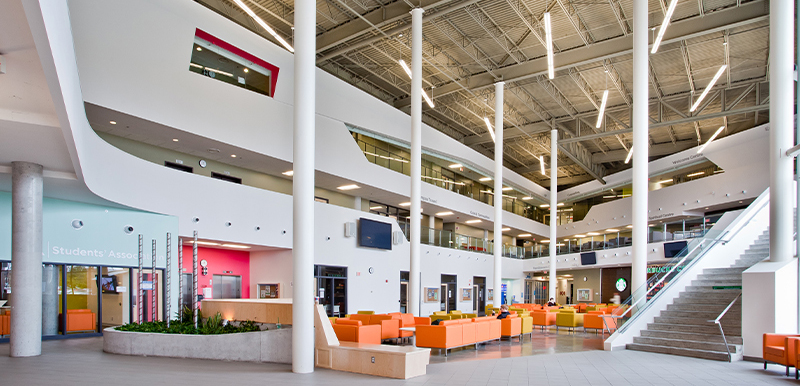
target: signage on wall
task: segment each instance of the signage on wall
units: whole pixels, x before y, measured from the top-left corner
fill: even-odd
[[[438,202],[438,201],[429,197],[424,196],[420,196],[421,200],[422,201],[434,204],[437,204]]]
[[[484,214],[473,211],[468,212],[473,216],[487,220],[491,219],[490,218],[489,216]]]
[[[627,288],[628,284],[626,279],[622,278],[618,278],[615,284],[616,289],[621,292],[625,290]]]

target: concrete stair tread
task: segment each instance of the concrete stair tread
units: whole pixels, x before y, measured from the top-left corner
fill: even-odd
[[[721,335],[717,334],[704,334],[692,332],[671,331],[649,330],[641,330],[642,337],[646,337],[670,339],[684,339],[698,342],[723,343],[723,339]],[[739,336],[726,334],[726,338],[731,345],[739,345],[743,344],[742,336]]]
[[[727,352],[725,344],[722,340],[718,342],[699,341],[654,337],[634,337],[634,343],[641,344],[645,344],[659,346],[672,347],[708,351]],[[728,343],[728,349],[733,353],[738,353],[741,349],[741,345],[739,345]]]
[[[647,330],[672,331],[708,334],[710,335],[719,334],[719,328],[714,324],[710,324],[710,323],[702,325],[692,324],[681,324],[659,323],[649,323],[648,325]],[[731,326],[727,328],[723,327],[726,331],[726,336],[729,334],[733,336],[741,336],[741,326]]]
[[[728,361],[728,356],[727,352],[700,350],[663,346],[632,343],[626,345],[626,348],[632,350],[643,351],[675,355],[687,356],[699,358],[723,361]]]

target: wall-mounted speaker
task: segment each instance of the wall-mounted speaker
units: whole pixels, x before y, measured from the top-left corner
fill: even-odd
[[[398,245],[402,244],[402,243],[405,238],[405,237],[402,231],[397,231],[393,232],[393,243],[394,245]]]
[[[344,224],[344,236],[347,237],[354,237],[356,234],[356,223],[354,222],[348,222]]]

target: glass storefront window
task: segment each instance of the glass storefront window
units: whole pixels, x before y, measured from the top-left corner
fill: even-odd
[[[67,334],[92,332],[98,331],[97,321],[98,307],[98,272],[97,267],[76,265],[66,265],[66,281],[64,287],[67,305],[65,319],[66,328],[65,329]]]
[[[121,325],[130,321],[130,297],[128,291],[130,287],[129,281],[130,277],[128,268],[102,267],[101,272],[102,324],[102,328]]]

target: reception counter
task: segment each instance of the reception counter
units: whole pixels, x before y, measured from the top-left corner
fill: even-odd
[[[267,323],[274,324],[278,323],[292,325],[292,298],[278,298],[276,299],[205,299],[201,301],[201,306],[202,314],[206,317],[212,316],[219,312],[224,319],[240,321],[251,320],[260,323]]]

